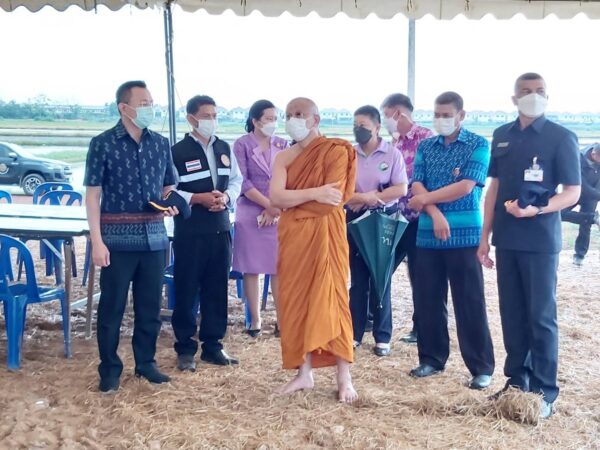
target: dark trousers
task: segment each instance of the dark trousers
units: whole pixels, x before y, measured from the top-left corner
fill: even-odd
[[[198,344],[193,338],[198,330],[194,305],[198,296],[200,308],[200,323],[198,338],[202,343],[203,352],[211,353],[220,351],[223,347],[220,341],[224,338],[227,326],[228,304],[228,283],[231,260],[231,239],[229,231],[193,237],[175,237],[173,246],[174,256],[174,274],[175,304],[172,317],[172,324],[176,340],[174,347],[178,355],[193,355],[197,352]]]
[[[416,331],[416,321],[417,321],[415,288],[414,288],[416,281],[416,263],[417,253],[416,242],[418,226],[418,221],[409,222],[409,223],[401,238],[396,250],[395,269],[406,257],[407,259],[408,271],[412,297],[413,309],[412,322],[413,320],[413,331]]]
[[[353,238],[349,235],[351,285],[349,294],[350,298],[350,307],[353,325],[354,340],[361,343],[365,332],[365,329],[369,310],[373,315],[373,335],[376,343],[389,343],[391,339],[392,329],[392,314],[390,288],[388,288],[383,299],[380,300],[373,284],[368,268],[359,252]]]
[[[591,228],[594,223],[594,220],[598,203],[597,201],[580,202],[580,211],[573,211],[574,205],[561,211],[561,220],[579,225],[579,231],[575,243],[575,255],[581,258],[584,258],[589,248]]]
[[[448,282],[451,290],[459,345],[464,362],[473,376],[485,374],[492,375],[494,368],[494,356],[492,342],[488,324],[485,300],[482,269],[476,254],[476,247],[451,249],[417,249],[417,259],[416,302],[418,319],[417,324],[419,361],[440,370],[444,368],[449,355],[449,345],[447,304]]]
[[[123,369],[123,364],[117,353],[120,335],[120,328],[127,300],[130,283],[132,283],[134,318],[134,328],[132,342],[136,368],[143,369],[155,363],[156,344],[161,326],[160,315],[160,307],[162,296],[163,274],[165,263],[165,251],[142,251],[140,252],[110,252],[110,266],[102,268],[100,276],[100,296],[97,321],[97,338],[101,363],[98,368],[101,378],[119,378]]]
[[[498,291],[504,343],[507,355],[504,372],[508,379],[507,384],[528,391],[543,394],[546,401],[553,402],[559,394],[557,383],[558,336],[556,297],[557,273],[559,254],[525,252],[506,250],[496,250]]]

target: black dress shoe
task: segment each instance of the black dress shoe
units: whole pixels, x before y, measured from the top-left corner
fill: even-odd
[[[101,378],[99,385],[99,391],[104,394],[110,394],[114,393],[119,389],[120,383],[119,378],[113,378],[107,377],[105,378]]]
[[[254,338],[256,338],[260,333],[261,335],[261,328],[256,328],[258,329],[247,329],[246,331],[248,335]]]
[[[421,378],[430,376],[439,373],[443,371],[443,369],[437,369],[427,364],[422,364],[417,367],[409,372],[410,376]]]
[[[194,372],[196,369],[196,364],[194,360],[194,355],[183,354],[177,356],[177,368],[181,371],[187,371]]]
[[[235,358],[229,356],[224,350],[221,350],[217,352],[207,352],[203,351],[201,355],[201,360],[211,364],[220,365],[224,366],[231,365],[239,364],[239,360]]]
[[[411,332],[399,339],[403,342],[413,344],[417,343],[417,334],[415,330],[412,330]]]
[[[472,389],[477,390],[481,390],[487,388],[491,383],[492,378],[491,375],[482,374],[473,377],[469,385],[469,388]]]
[[[373,352],[376,356],[380,357],[384,357],[389,356],[391,352],[391,348],[389,347],[380,347],[376,346],[374,347],[373,348]]]
[[[142,369],[138,368],[135,369],[135,376],[139,378],[143,378],[151,383],[156,384],[160,384],[172,381],[170,377],[160,372],[155,365],[151,365]]]

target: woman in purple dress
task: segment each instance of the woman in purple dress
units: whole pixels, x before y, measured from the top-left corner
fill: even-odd
[[[275,106],[268,100],[259,100],[251,106],[246,124],[247,134],[236,140],[233,148],[243,179],[241,194],[237,202],[235,217],[235,228],[233,248],[233,270],[243,273],[244,285],[244,294],[248,302],[251,318],[251,323],[247,333],[254,337],[260,333],[261,325],[259,302],[258,274],[270,274],[273,297],[277,306],[277,278],[276,274],[277,256],[277,222],[281,211],[271,205],[269,198],[269,186],[273,163],[276,154],[288,147],[287,141],[274,135],[277,125],[277,112]]]

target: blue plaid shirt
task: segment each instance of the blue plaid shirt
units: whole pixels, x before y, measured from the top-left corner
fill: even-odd
[[[417,247],[434,249],[474,247],[479,245],[483,220],[480,207],[482,191],[487,175],[490,158],[489,144],[486,139],[461,127],[457,140],[445,147],[443,135],[426,139],[419,145],[415,159],[413,181],[422,183],[429,192],[434,191],[464,179],[476,181],[476,185],[470,193],[452,202],[440,203],[436,205],[444,215],[450,227],[450,238],[445,241],[437,239],[434,234],[433,223],[431,216],[424,212],[419,216],[417,239]]]
[[[101,230],[103,241],[111,251],[131,251],[162,250],[167,248],[168,242],[162,214],[148,211],[146,204],[150,201],[162,198],[163,187],[176,184],[174,170],[169,142],[165,137],[147,129],[143,130],[139,146],[128,133],[120,120],[116,126],[91,139],[87,157],[84,186],[102,186],[101,213]]]

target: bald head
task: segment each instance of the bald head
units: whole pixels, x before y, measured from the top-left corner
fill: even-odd
[[[301,97],[297,97],[289,102],[286,108],[286,114],[289,114],[292,110],[291,117],[297,117],[296,112],[300,112],[303,113],[305,118],[314,115],[318,116],[319,114],[318,108],[315,102],[309,98]]]

